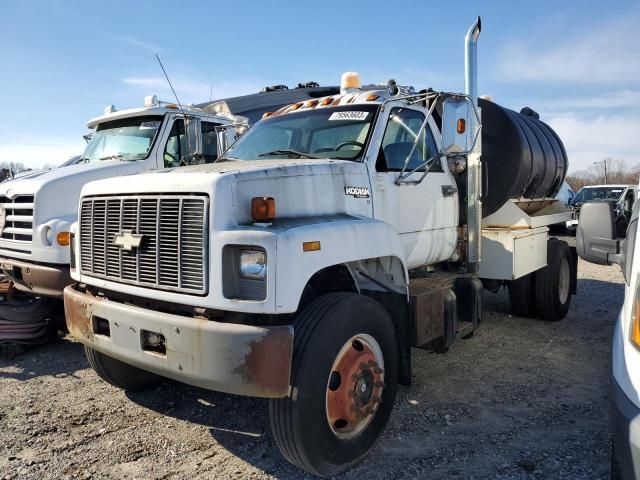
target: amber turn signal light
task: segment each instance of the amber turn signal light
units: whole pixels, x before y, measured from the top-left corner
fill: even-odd
[[[638,294],[637,292],[634,301],[634,306],[633,308],[632,319],[631,340],[636,347],[640,348],[640,298],[638,298]]]
[[[466,120],[461,118],[457,120],[457,132],[458,134],[462,134],[465,132],[466,128]]]
[[[56,240],[57,238],[57,243],[62,246],[68,246],[70,243],[70,232],[66,231],[68,232],[59,232],[57,235]]]
[[[268,222],[272,221],[275,217],[276,213],[276,207],[274,198],[270,197],[253,197],[251,204],[252,217],[254,221],[259,222]]]
[[[317,251],[321,250],[321,245],[320,241],[310,241],[308,242],[303,242],[303,251],[306,252],[313,251]]]

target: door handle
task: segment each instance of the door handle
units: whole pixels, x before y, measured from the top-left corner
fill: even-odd
[[[442,185],[442,190],[443,196],[447,197],[452,196],[457,192],[457,188],[454,187],[450,185]]]

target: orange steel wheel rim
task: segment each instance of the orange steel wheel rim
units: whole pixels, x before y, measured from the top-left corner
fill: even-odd
[[[378,342],[371,335],[361,334],[353,337],[344,345],[335,359],[330,373],[326,391],[326,409],[327,419],[334,434],[341,438],[350,438],[358,435],[366,428],[374,417],[381,400],[381,396],[384,388],[384,359]]]

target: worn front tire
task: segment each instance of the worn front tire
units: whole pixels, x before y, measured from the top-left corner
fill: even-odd
[[[537,271],[535,275],[535,293],[537,314],[542,319],[550,321],[558,321],[564,318],[569,310],[571,299],[571,293],[572,263],[570,250],[566,242],[551,238],[547,245],[547,266]]]
[[[85,346],[85,354],[90,365],[101,379],[114,386],[122,389],[126,391],[140,391],[155,387],[162,382],[162,377],[130,365],[115,359],[97,351],[89,347]]]
[[[331,293],[317,299],[304,309],[296,320],[292,369],[292,392],[289,397],[270,400],[269,408],[272,431],[280,451],[287,460],[310,473],[317,475],[334,475],[362,460],[375,444],[387,424],[395,399],[398,371],[398,350],[394,324],[388,313],[380,304],[365,296],[349,293]]]

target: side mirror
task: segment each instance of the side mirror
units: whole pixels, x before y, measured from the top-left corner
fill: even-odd
[[[449,97],[443,103],[442,128],[442,148],[446,154],[463,154],[470,150],[468,128],[470,124],[470,116],[471,114],[469,101],[463,97],[458,98],[454,97]]]
[[[603,265],[622,264],[624,259],[620,252],[620,241],[616,238],[615,217],[612,203],[607,201],[597,202],[585,202],[580,209],[580,216],[576,234],[576,242],[577,252],[581,258],[592,263]]]
[[[216,127],[217,145],[217,152],[218,158],[222,156],[225,151],[227,150],[230,143],[229,140],[229,128],[221,127]]]
[[[199,119],[189,116],[185,116],[185,129],[187,133],[187,148],[186,155],[188,159],[195,158],[202,158],[202,145],[200,124]]]

